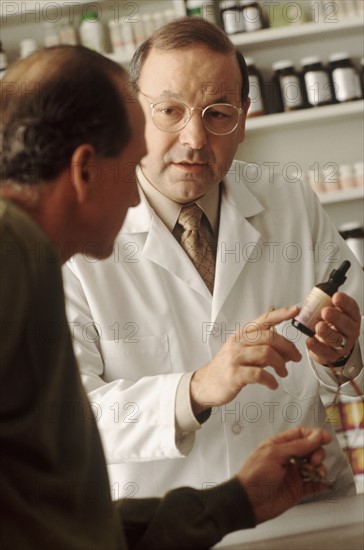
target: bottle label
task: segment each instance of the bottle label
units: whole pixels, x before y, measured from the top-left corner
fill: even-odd
[[[280,84],[282,96],[283,103],[284,107],[288,109],[302,107],[303,105],[303,100],[301,88],[299,78],[293,74],[289,76],[284,76],[280,78]]]
[[[349,67],[347,68],[342,68],[334,69],[332,73],[333,82],[334,86],[334,92],[336,97],[338,101],[343,102],[352,99],[356,98],[360,98],[361,94],[358,95],[358,79],[354,69]]]
[[[249,95],[251,102],[249,109],[249,114],[261,113],[264,112],[264,107],[261,90],[259,81],[258,77],[254,75],[249,75],[249,89],[250,87]]]
[[[255,6],[247,6],[243,11],[243,15],[245,26],[247,32],[258,30],[262,28],[262,23],[260,15],[259,8]]]
[[[242,32],[245,30],[244,22],[241,10],[232,8],[222,11],[222,17],[224,29],[227,34],[232,34]]]
[[[304,74],[304,78],[307,92],[307,96],[308,100],[311,105],[318,105],[332,101],[332,96],[330,84],[328,74],[324,71],[310,71]]]
[[[331,297],[316,287],[314,287],[305,299],[305,300],[299,313],[295,318],[298,322],[304,325],[308,328],[314,332],[316,323],[321,319],[321,311],[323,307],[328,306],[332,304]]]

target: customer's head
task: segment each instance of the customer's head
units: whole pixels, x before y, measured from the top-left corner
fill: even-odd
[[[244,138],[246,112],[249,106],[248,91],[248,78],[244,59],[221,29],[199,18],[182,18],[166,25],[140,46],[133,58],[131,66],[131,79],[139,93],[139,97],[146,119],[146,138],[148,153],[141,163],[144,174],[151,183],[164,194],[181,203],[191,202],[205,193],[223,179],[231,164],[239,144]]]
[[[7,72],[2,83],[1,115],[2,119],[2,176],[4,180],[12,180],[18,183],[34,183],[54,180],[67,165],[75,148],[82,143],[89,143],[93,145],[97,154],[108,157],[116,156],[128,142],[131,134],[125,104],[121,99],[116,80],[125,78],[125,71],[106,58],[90,50],[80,47],[64,46],[40,50],[14,64]]]
[[[78,240],[76,246],[93,239],[100,244],[100,256],[107,255],[129,207],[138,202],[134,170],[146,150],[143,136],[144,118],[139,105],[131,93],[126,72],[119,66],[96,52],[78,46],[60,46],[40,50],[10,67],[2,82],[1,115],[1,159],[2,181],[1,193],[21,202],[26,197],[30,197],[35,217],[47,224],[47,210],[54,206],[56,197],[58,210],[62,210],[65,220],[71,213]],[[58,201],[61,189],[64,202]]]

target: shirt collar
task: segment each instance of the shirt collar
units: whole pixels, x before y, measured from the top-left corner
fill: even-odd
[[[182,205],[174,201],[162,193],[151,184],[143,174],[141,167],[138,167],[137,176],[139,183],[145,195],[148,202],[153,209],[166,226],[172,232],[177,222],[182,206]],[[216,185],[204,195],[195,201],[205,214],[211,226],[214,235],[217,236],[218,232],[219,217],[220,199],[219,185]]]

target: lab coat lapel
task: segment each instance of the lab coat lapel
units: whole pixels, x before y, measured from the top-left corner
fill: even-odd
[[[185,252],[168,229],[155,213],[148,203],[141,189],[140,190],[140,196],[141,202],[137,207],[129,209],[127,216],[122,229],[122,233],[139,234],[139,240],[143,232],[145,235],[145,241],[142,245],[142,254],[144,258],[156,264],[165,269],[178,278],[194,290],[208,299],[212,301],[212,297],[207,287]]]
[[[185,252],[168,229],[154,212],[153,213],[150,228],[143,251],[143,255],[151,261],[162,267],[180,279],[200,294],[211,300],[211,295],[203,280]]]
[[[224,191],[222,195],[217,256],[216,261],[215,284],[211,316],[212,321],[216,320],[217,316],[238,278],[248,262],[252,260],[256,252],[256,245],[259,240],[260,235],[251,222],[254,216],[263,210],[263,207],[252,193],[241,182],[237,183],[229,182],[229,177],[224,187]]]

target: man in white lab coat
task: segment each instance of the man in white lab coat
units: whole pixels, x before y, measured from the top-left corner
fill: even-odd
[[[244,126],[248,106],[245,64],[228,39],[215,26],[194,18],[171,23],[140,47],[133,60],[132,71],[146,119],[147,154],[137,171],[142,202],[130,211],[115,244],[113,257],[98,264],[86,255],[72,259],[64,271],[69,319],[82,376],[97,419],[105,450],[114,498],[155,495],[182,484],[204,487],[215,485],[237,470],[241,461],[264,437],[296,425],[324,426],[330,431],[319,394],[321,385],[334,395],[338,388],[347,395],[356,395],[356,387],[362,383],[362,359],[358,340],[360,321],[358,303],[362,303],[362,270],[307,186],[279,181],[264,173],[259,181],[249,182],[249,165],[233,161],[238,146],[244,139]],[[300,302],[313,286],[327,279],[331,271],[347,258],[352,264],[342,291],[333,296],[333,306],[324,309],[314,337],[307,338],[290,325],[295,312],[278,309]],[[183,229],[178,222],[181,207],[195,202],[203,212],[202,232],[216,256],[212,293],[180,244]],[[353,476],[335,436],[327,451],[327,464],[334,489],[327,498],[354,491]],[[262,330],[265,321],[278,324],[276,332]],[[232,345],[237,339],[242,343],[236,356]]]

